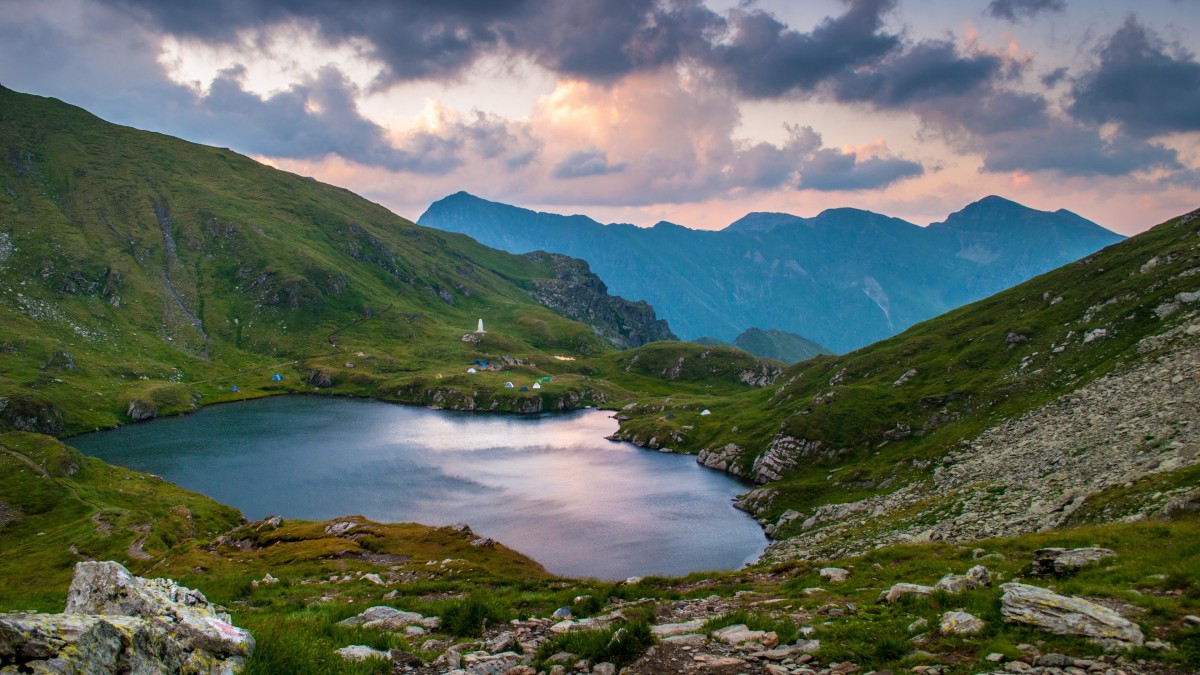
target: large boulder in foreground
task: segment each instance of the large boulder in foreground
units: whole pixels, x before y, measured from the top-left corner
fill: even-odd
[[[1007,583],[1000,586],[1005,592],[1001,599],[1002,613],[1008,622],[1035,626],[1056,634],[1082,636],[1109,648],[1126,649],[1143,645],[1144,637],[1141,629],[1112,610],[1078,597],[1061,595],[1040,587],[1016,583]]]
[[[82,562],[76,565],[65,614],[0,614],[0,671],[10,666],[23,668],[22,672],[105,673],[200,673],[211,675],[239,672],[256,645],[248,632],[231,624],[228,615],[216,611],[201,593],[181,586],[170,580],[138,578],[117,562]]]

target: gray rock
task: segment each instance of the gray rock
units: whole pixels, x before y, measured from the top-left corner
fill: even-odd
[[[556,611],[552,614],[552,618],[561,620],[573,618],[572,610],[568,607],[564,606],[554,610]]]
[[[930,595],[935,591],[934,587],[908,583],[897,583],[888,589],[882,592],[879,597],[879,602],[883,602],[894,603],[904,596],[912,594],[921,595]]]
[[[893,387],[897,387],[902,386],[918,374],[917,369],[910,369],[905,372],[893,383]]]
[[[980,632],[986,626],[984,621],[966,612],[959,610],[944,613],[941,618],[939,629],[943,634],[955,634],[968,635]]]
[[[614,663],[603,662],[597,664],[592,667],[592,675],[617,675],[617,669]]]
[[[166,579],[143,579],[133,575],[118,562],[78,562],[68,594],[65,613],[156,618],[166,620],[179,639],[194,648],[217,655],[247,657],[254,650],[254,640],[248,632],[231,624],[228,615],[220,614],[213,610],[201,592],[182,587]]]
[[[694,633],[700,630],[705,622],[701,619],[694,620],[680,623],[662,624],[658,624],[651,626],[651,631],[654,636],[659,637],[667,637],[681,635],[689,633]]]
[[[705,644],[707,639],[703,634],[695,633],[689,633],[687,634],[677,635],[661,638],[661,642],[665,644],[671,644],[689,646],[699,646]]]
[[[364,661],[370,659],[391,659],[390,654],[364,645],[351,645],[337,650],[335,653],[345,660],[356,661]]]
[[[1032,565],[1031,575],[1042,576],[1053,574],[1061,575],[1073,572],[1086,565],[1108,558],[1117,556],[1115,552],[1110,549],[1091,547],[1074,549],[1054,548],[1040,549],[1034,552],[1035,559]]]
[[[247,632],[228,623],[228,618],[213,611],[201,593],[178,586],[169,580],[138,578],[115,562],[78,564],[68,599],[68,612],[61,614],[0,614],[0,663],[19,663],[29,672],[52,673],[173,673],[178,672],[224,674],[239,671],[254,648],[254,642]]]
[[[738,644],[750,641],[758,641],[767,634],[763,631],[756,631],[750,630],[745,624],[736,624],[712,632],[713,638],[722,642],[729,644]]]
[[[126,413],[129,418],[134,421],[142,421],[155,418],[157,415],[157,406],[151,402],[134,399],[129,402]]]
[[[1039,587],[1016,583],[1007,583],[1000,587],[1006,591],[1002,597],[1002,613],[1009,622],[1036,626],[1055,634],[1084,636],[1107,647],[1126,649],[1142,645],[1145,641],[1141,628],[1111,610],[1081,598],[1061,595]]]
[[[401,611],[387,606],[374,606],[361,613],[338,622],[338,626],[362,626],[366,628],[373,628],[392,631],[399,630],[414,624],[419,624],[424,620],[423,616],[417,613]]]
[[[828,567],[826,568],[822,568],[819,573],[821,578],[834,582],[841,582],[846,580],[850,574],[848,570],[842,568],[832,567]]]
[[[965,575],[947,574],[935,585],[934,589],[956,594],[966,591],[990,586],[992,582],[992,577],[990,572],[985,566],[977,565],[969,569]]]

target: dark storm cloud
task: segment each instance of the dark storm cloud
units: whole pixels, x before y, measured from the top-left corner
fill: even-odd
[[[1047,88],[1053,88],[1068,77],[1069,71],[1068,67],[1059,67],[1041,76],[1039,81]]]
[[[593,147],[583,150],[579,150],[568,153],[555,167],[552,174],[557,179],[571,179],[620,173],[629,168],[629,164],[624,162],[613,164],[609,163],[606,152]]]
[[[1066,0],[993,0],[988,6],[987,11],[991,16],[1014,22],[1018,21],[1022,18],[1032,18],[1044,12],[1063,12],[1066,8]]]
[[[990,54],[960,56],[953,44],[947,41],[922,41],[903,52],[892,55],[874,67],[844,74],[835,80],[834,89],[837,99],[846,102],[870,102],[882,108],[904,107],[918,101],[962,95],[1000,74],[1003,65],[1000,58]]]
[[[704,35],[722,27],[722,19],[695,0],[596,0],[584,3],[553,0],[454,0],[439,2],[428,0],[360,0],[348,5],[326,0],[219,0],[203,3],[174,2],[163,0],[102,0],[112,5],[122,7],[171,34],[198,38],[206,42],[231,42],[244,30],[266,30],[283,23],[297,23],[315,28],[320,36],[335,44],[362,39],[385,67],[378,80],[383,84],[419,79],[453,77],[484,55],[504,51],[527,55],[554,72],[598,80],[611,80],[629,72],[675,62],[704,43]]]
[[[1182,169],[1175,151],[1158,144],[1122,136],[1105,140],[1095,130],[1061,123],[1041,129],[993,136],[984,139],[985,153],[984,168],[991,171],[1053,171],[1068,176],[1120,176],[1157,168],[1175,170]]]
[[[798,188],[825,191],[858,191],[885,187],[901,179],[923,175],[925,169],[918,163],[898,158],[870,158],[860,161],[854,154],[844,153],[837,149],[827,148],[817,152],[803,168]]]
[[[895,0],[848,0],[845,14],[826,19],[808,34],[793,30],[769,14],[759,11],[734,10],[728,20],[730,39],[714,44],[705,58],[708,63],[728,77],[733,86],[747,96],[758,98],[770,98],[811,91],[828,79],[862,65],[874,62],[900,47],[901,42],[898,36],[881,32],[883,15],[895,6]]]
[[[1200,130],[1200,65],[1193,55],[1178,49],[1169,54],[1166,46],[1131,15],[1100,49],[1098,66],[1077,79],[1072,90],[1073,100],[1068,111],[1080,120],[1096,123],[1117,122],[1129,133],[1141,136],[1151,136],[1165,133]]]
[[[383,128],[361,116],[354,103],[354,90],[338,70],[326,67],[310,82],[292,87],[264,99],[241,88],[238,69],[222,72],[205,95],[196,95],[193,103],[180,110],[175,122],[187,128],[189,137],[232,145],[246,152],[282,158],[312,159],[334,154],[358,163],[398,171],[437,175],[452,171],[471,158],[498,159],[511,169],[529,163],[541,147],[526,128],[480,112],[464,121],[444,121],[437,133],[419,129],[391,139]]]
[[[295,22],[315,28],[320,36],[335,44],[352,39],[365,39],[388,70],[380,75],[381,81],[396,81],[453,75],[474,61],[480,53],[495,47],[503,35],[495,22],[506,15],[519,14],[529,3],[523,0],[500,0],[496,2],[361,0],[348,4],[323,0],[214,0],[210,2],[177,2],[173,0],[100,0],[112,6],[124,8],[173,35],[198,38],[208,43],[224,43],[238,40],[240,31],[266,29],[282,23]]]

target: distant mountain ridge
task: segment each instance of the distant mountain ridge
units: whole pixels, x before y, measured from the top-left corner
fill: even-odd
[[[1120,241],[1125,238],[1069,211],[1039,211],[997,196],[986,197],[927,227],[861,209],[836,207],[809,218],[779,213],[751,213],[720,231],[693,230],[663,221],[648,229],[626,224],[605,225],[585,216],[543,213],[491,201],[460,192],[433,203],[418,221],[421,225],[467,234],[487,245],[518,253],[542,250],[583,258],[618,296],[648,301],[682,339],[710,336],[729,341],[753,325],[799,334],[842,353],[891,336],[918,322],[999,291]]]
[[[709,346],[733,346],[753,355],[777,360],[789,364],[794,364],[820,355],[833,353],[828,349],[800,335],[774,329],[763,330],[754,326],[740,334],[730,343],[716,338],[708,337],[697,338],[694,342]]]

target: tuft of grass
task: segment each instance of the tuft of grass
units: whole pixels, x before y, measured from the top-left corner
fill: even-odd
[[[644,621],[621,622],[611,629],[575,631],[555,637],[542,645],[535,656],[534,667],[540,669],[547,666],[549,657],[560,652],[570,653],[581,659],[587,659],[594,663],[609,662],[621,667],[629,665],[643,654],[655,642],[648,623]]]
[[[464,600],[451,603],[442,612],[442,627],[451,634],[466,637],[480,636],[488,627],[499,624],[512,618],[509,610],[492,599],[480,594],[473,594]]]

